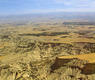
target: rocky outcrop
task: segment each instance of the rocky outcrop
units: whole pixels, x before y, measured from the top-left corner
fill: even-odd
[[[70,58],[66,59],[62,58],[64,59],[56,58],[55,62],[54,63],[51,67],[51,72],[53,72],[57,69],[59,69],[59,68],[64,66],[73,68],[77,68],[77,69],[81,70],[81,73],[87,75],[95,74],[95,63],[90,63],[86,61],[81,60],[77,58],[71,58],[73,59]]]

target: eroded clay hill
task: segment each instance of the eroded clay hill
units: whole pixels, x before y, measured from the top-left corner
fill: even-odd
[[[59,26],[57,27],[52,26],[52,27],[39,27],[31,28],[33,27],[28,27],[6,28],[7,29],[4,28],[0,29],[0,80],[95,80],[95,64],[94,66],[95,58],[95,38],[94,34],[95,34],[93,25],[92,28],[90,28],[86,26],[82,27],[78,26],[74,27],[70,26],[64,27],[64,30],[61,24],[60,28]]]

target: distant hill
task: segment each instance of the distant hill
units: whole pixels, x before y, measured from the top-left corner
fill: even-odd
[[[14,23],[12,22],[16,23],[14,22],[18,23],[22,23],[20,22],[25,23],[26,23],[30,21],[34,22],[41,21],[39,22],[43,21],[41,22],[46,21],[52,20],[65,21],[70,20],[74,21],[72,20],[78,21],[76,20],[81,21],[86,21],[95,22],[95,13],[86,12],[88,13],[84,12],[86,13],[80,12],[58,12],[60,13],[55,12],[57,13],[53,13],[39,14],[30,14],[16,15],[2,16],[0,16],[0,23]]]

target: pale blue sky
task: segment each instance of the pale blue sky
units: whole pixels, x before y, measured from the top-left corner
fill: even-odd
[[[95,12],[95,0],[0,0],[0,13],[1,15],[12,14],[20,14],[35,13],[41,13],[56,12],[64,12],[62,11],[69,12]]]

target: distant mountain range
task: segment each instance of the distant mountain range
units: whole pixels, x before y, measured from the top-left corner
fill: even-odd
[[[18,23],[22,22],[26,23],[30,21],[34,22],[39,21],[46,21],[49,20],[47,21],[52,20],[57,20],[68,21],[72,20],[71,21],[75,20],[73,21],[86,21],[95,22],[95,13],[87,12],[83,13],[85,12],[60,12],[58,13],[57,11],[56,13],[52,13],[40,14],[30,14],[16,15],[2,16],[0,16],[0,23],[15,23],[16,21],[16,23],[20,22]]]

